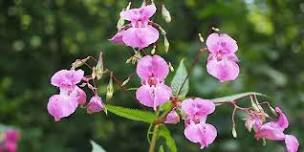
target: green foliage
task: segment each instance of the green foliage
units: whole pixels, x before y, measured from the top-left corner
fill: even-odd
[[[187,94],[189,90],[189,84],[188,75],[186,67],[184,63],[184,60],[181,60],[177,70],[171,82],[171,86],[173,93],[173,95],[177,96],[181,98],[184,98]]]
[[[92,147],[92,151],[90,152],[106,152],[102,147],[92,140],[90,142]]]
[[[115,106],[107,104],[106,107],[106,108],[108,111],[121,117],[136,121],[140,121],[148,123],[152,123],[156,118],[155,114],[151,112],[139,110],[137,109],[124,108],[124,107]]]
[[[127,6],[128,0],[50,0],[46,1],[30,0],[1,0],[0,5],[0,121],[4,125],[14,126],[20,130],[22,135],[18,152],[85,152],[90,150],[90,145],[87,141],[92,138],[110,152],[141,152],[146,151],[148,146],[144,134],[147,129],[147,125],[118,117],[108,117],[102,114],[87,115],[84,109],[79,109],[70,117],[55,123],[46,110],[48,97],[59,91],[49,84],[51,74],[60,69],[68,69],[73,61],[78,58],[84,58],[89,55],[97,57],[101,49],[104,54],[104,63],[106,67],[111,69],[122,80],[127,78],[134,70],[135,66],[131,64],[124,64],[132,51],[131,48],[111,44],[108,39],[118,31],[116,27],[120,11]],[[304,97],[304,45],[303,32],[304,22],[303,18],[304,12],[303,0],[218,0],[214,1],[194,0],[171,0],[161,1],[154,0],[158,8],[157,14],[151,18],[166,30],[166,35],[170,43],[170,51],[165,55],[165,47],[157,46],[156,53],[162,55],[176,68],[182,58],[185,58],[185,64],[190,64],[196,53],[203,45],[198,39],[197,34],[201,33],[205,40],[211,31],[211,27],[217,27],[237,40],[239,47],[237,52],[240,60],[240,76],[236,81],[225,83],[220,83],[206,73],[205,65],[207,54],[203,55],[198,65],[196,65],[190,78],[191,85],[187,96],[207,98],[214,98],[251,90],[264,93],[272,97],[273,106],[280,106],[289,117],[290,127],[286,133],[296,135],[303,144],[304,124],[303,119]],[[208,118],[208,122],[214,124],[220,131],[217,140],[203,152],[236,152],[240,151],[253,152],[270,152],[284,151],[283,146],[277,142],[270,142],[265,146],[255,140],[253,135],[247,133],[242,120],[237,121],[238,140],[231,139],[230,116],[232,110],[228,107],[218,107],[215,114]],[[170,130],[174,136],[180,152],[185,152],[199,151],[199,145],[188,142],[183,135],[183,123],[179,125],[170,125]],[[141,108],[136,104],[136,100],[115,88],[115,93],[110,104]],[[104,76],[97,83],[99,87],[99,95],[105,98],[108,78]],[[163,1],[169,11],[173,20],[168,24],[162,19],[161,6]],[[131,88],[129,94],[133,95],[140,82],[134,76],[124,87]],[[141,1],[132,0],[132,7],[141,6]],[[163,38],[158,42],[163,46]],[[303,145],[299,151],[303,151]]]
[[[166,145],[168,148],[170,152],[177,152],[177,149],[175,141],[171,135],[170,131],[168,129],[165,125],[161,125],[160,127],[159,125],[159,137],[163,137],[165,140]],[[160,148],[161,150],[161,147]]]
[[[228,96],[216,98],[210,99],[211,100],[214,102],[220,102],[231,101],[235,101],[245,97],[248,97],[252,95],[267,97],[267,96],[261,93],[255,92],[244,92],[246,93],[241,93]]]

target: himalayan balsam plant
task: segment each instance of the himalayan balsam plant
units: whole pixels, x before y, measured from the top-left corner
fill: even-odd
[[[76,111],[78,107],[85,107],[89,114],[100,112],[110,112],[124,118],[151,124],[147,132],[147,138],[150,145],[148,151],[153,152],[157,149],[164,152],[164,146],[158,143],[158,139],[163,138],[166,140],[166,146],[169,151],[173,152],[177,151],[175,142],[167,128],[168,124],[174,125],[180,123],[184,123],[184,135],[186,139],[193,143],[197,144],[200,149],[206,149],[211,144],[215,142],[218,136],[217,126],[208,122],[208,116],[212,115],[218,106],[228,105],[232,105],[233,110],[232,115],[232,137],[237,137],[236,125],[235,121],[237,113],[242,113],[246,115],[244,123],[249,132],[253,130],[255,134],[253,138],[264,141],[269,140],[281,142],[285,143],[287,152],[298,152],[299,143],[296,137],[285,132],[288,127],[288,120],[285,113],[277,106],[273,108],[269,102],[260,102],[257,98],[268,98],[264,95],[256,92],[247,92],[220,98],[210,99],[205,99],[202,97],[188,97],[189,81],[194,65],[198,64],[203,54],[207,54],[206,69],[209,74],[220,82],[226,82],[236,80],[240,72],[239,61],[237,54],[238,48],[237,41],[227,34],[223,33],[218,28],[213,28],[213,33],[209,34],[205,44],[203,37],[199,34],[200,40],[204,46],[197,53],[188,71],[182,59],[176,71],[170,84],[166,82],[167,76],[173,73],[174,69],[164,58],[160,56],[156,50],[160,35],[163,36],[164,53],[168,53],[169,45],[165,30],[151,19],[157,11],[156,5],[152,2],[144,1],[143,5],[138,8],[131,8],[131,2],[120,14],[120,18],[117,25],[118,31],[109,41],[124,46],[130,47],[134,50],[135,54],[128,59],[126,63],[131,63],[136,64],[136,74],[140,79],[140,85],[136,87],[136,93],[129,92],[128,83],[132,74],[124,81],[119,80],[113,71],[104,66],[102,52],[97,59],[91,56],[81,59],[76,59],[71,68],[60,70],[51,77],[51,84],[59,89],[59,93],[51,96],[47,106],[48,113],[53,117],[55,121],[61,121],[65,118],[70,116]],[[139,103],[151,109],[147,111],[116,106],[104,103],[96,85],[97,81],[105,77],[104,75],[108,76],[110,80],[107,89],[106,97],[108,101],[113,97],[114,88],[113,83],[126,93],[134,95]],[[163,4],[161,10],[162,15],[167,23],[171,22],[171,17],[169,12]],[[240,107],[239,100],[247,97],[250,103],[248,107]],[[88,97],[86,92],[82,89],[86,87],[92,92],[93,96]],[[86,65],[91,71],[85,72],[81,68]],[[95,61],[96,65],[90,65],[88,61]],[[93,142],[93,148],[99,147]],[[151,53],[147,53],[149,48]]]

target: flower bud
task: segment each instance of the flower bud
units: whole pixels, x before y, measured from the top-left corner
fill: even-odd
[[[170,23],[171,21],[171,17],[170,13],[165,6],[166,5],[162,5],[162,16],[167,23]]]
[[[104,107],[101,97],[100,97],[96,95],[94,96],[90,99],[90,101],[87,106],[87,113],[89,113],[89,114],[102,111],[104,108]]]
[[[169,112],[166,118],[165,123],[168,124],[176,124],[180,122],[180,118],[176,111],[174,110],[170,112]]]

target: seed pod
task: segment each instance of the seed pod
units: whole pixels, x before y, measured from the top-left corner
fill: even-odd
[[[167,23],[170,23],[171,21],[171,17],[170,13],[167,9],[163,3],[162,8],[162,16]]]

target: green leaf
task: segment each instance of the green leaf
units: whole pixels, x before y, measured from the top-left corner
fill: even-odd
[[[237,100],[242,98],[247,97],[251,95],[253,95],[267,97],[267,96],[261,93],[255,92],[244,92],[246,93],[241,93],[233,95],[222,97],[211,99],[209,99],[216,103],[219,103],[224,102]]]
[[[148,123],[152,123],[156,118],[156,114],[155,116],[154,113],[146,111],[142,111],[142,110],[126,108],[118,106],[115,106],[107,104],[106,107],[108,111],[121,117],[126,118],[131,120],[140,121]]]
[[[180,97],[182,97],[182,98],[186,96],[189,90],[189,80],[187,78],[188,73],[187,72],[186,68],[184,64],[184,60],[181,60],[181,61],[177,70],[173,78],[171,83],[171,87],[173,91],[173,95]]]
[[[166,143],[167,146],[170,151],[171,152],[177,152],[177,149],[175,141],[171,135],[170,131],[169,131],[165,125],[161,125],[159,128],[159,137],[163,137],[165,139]]]
[[[102,147],[92,140],[90,142],[92,146],[92,151],[90,152],[106,152]]]
[[[160,145],[158,152],[165,152],[163,145]]]

